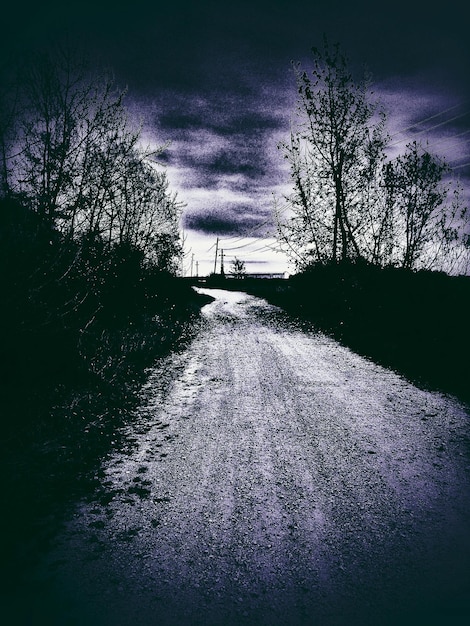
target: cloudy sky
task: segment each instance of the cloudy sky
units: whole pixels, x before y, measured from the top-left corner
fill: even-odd
[[[163,159],[173,189],[186,205],[182,219],[186,240],[185,270],[205,274],[213,269],[215,245],[217,236],[228,266],[234,255],[246,262],[249,271],[288,271],[286,257],[273,251],[273,197],[289,191],[289,177],[276,146],[287,135],[297,93],[290,61],[301,61],[307,65],[311,46],[320,46],[323,34],[340,43],[359,77],[365,65],[374,78],[374,89],[388,111],[393,148],[400,151],[412,137],[429,143],[429,148],[444,156],[469,190],[470,168],[470,102],[469,41],[466,4],[463,0],[442,2],[415,0],[387,2],[320,0],[258,0],[229,2],[210,0],[69,1],[53,2],[22,4],[13,9],[1,45],[10,48],[38,47],[65,34],[113,70],[120,85],[129,86],[128,104],[135,115],[144,121],[146,141],[159,144],[170,142]]]

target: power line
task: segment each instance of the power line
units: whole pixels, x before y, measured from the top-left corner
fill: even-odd
[[[463,117],[469,114],[469,110],[464,113],[444,121],[429,128],[422,129],[422,130],[415,133],[413,137],[421,134],[425,132],[428,132],[435,129],[447,124],[455,120]],[[393,143],[388,145],[387,147],[392,147],[401,143],[405,141],[409,141],[411,139],[409,138],[404,138]],[[404,132],[403,130],[399,132]],[[414,127],[409,127],[412,128]]]
[[[256,226],[247,234],[238,238],[238,242],[251,237],[263,227],[272,222],[272,218],[270,218],[259,224]],[[233,238],[231,237],[227,237],[229,238],[222,238],[222,241],[228,241]],[[237,239],[236,241],[231,242],[231,245],[237,243]]]
[[[279,243],[276,241],[271,245],[267,243],[260,247],[250,252],[263,251],[280,251],[280,250],[275,248],[274,245]]]
[[[467,130],[460,133],[445,137],[442,137],[434,141],[438,143],[448,141],[452,141],[459,137],[461,137],[469,133],[470,133],[470,129]],[[469,141],[470,139],[467,139],[463,141]]]
[[[265,252],[272,251],[277,253],[280,252],[285,252],[281,249],[283,248],[274,247],[274,245],[275,241],[272,246],[268,244],[264,244],[260,247],[252,250],[246,250],[244,254],[251,254],[259,252]]]
[[[284,253],[284,251],[282,247],[280,246],[279,242],[276,242],[276,243],[270,246],[271,245],[267,245],[267,248],[275,252],[280,252]]]
[[[242,246],[240,246],[232,248],[225,248],[228,250],[235,250],[243,248],[248,247],[251,245],[257,245],[262,241],[269,241],[269,239],[275,239],[275,237],[264,237],[252,242],[250,242]],[[268,244],[263,244],[262,248],[268,246]]]
[[[256,241],[253,241],[239,246],[224,248],[227,250],[236,250],[241,249],[254,245],[256,245]]]
[[[421,124],[436,118],[443,114],[455,109],[461,106],[461,102],[460,104],[455,105],[440,112],[424,119],[417,122],[410,126],[398,131],[391,136],[391,139],[396,136],[403,132],[405,132]]]
[[[465,131],[464,131],[453,136],[453,138],[462,136],[466,134],[470,133],[470,129],[469,129]]]
[[[468,162],[459,166],[451,167],[452,170],[455,170],[470,166],[470,162]]]
[[[237,243],[239,242],[250,238],[250,235],[244,235],[244,236],[236,238],[235,241],[231,242],[232,246]],[[220,243],[221,242],[225,242],[230,240],[232,238],[219,238]],[[215,243],[206,251],[209,252],[213,249],[216,244]],[[236,249],[234,248],[230,248],[226,247],[225,249]],[[249,245],[250,241],[249,243],[243,245]]]
[[[272,221],[272,217],[271,217],[260,224],[254,228],[251,232],[253,235],[253,233],[258,231],[258,230]]]
[[[229,240],[234,239],[236,240],[231,243],[233,244],[244,239],[248,237],[250,235],[245,235],[241,236],[239,235],[235,235],[237,236],[229,237],[223,237],[222,236],[221,241],[231,241]]]
[[[231,243],[230,245],[233,245],[250,237],[248,235],[244,235],[246,236],[239,237],[232,242]],[[222,238],[221,241],[224,242],[228,241],[228,239]],[[227,249],[229,249],[228,247]]]
[[[257,248],[253,250],[248,250],[244,253],[247,254],[252,254],[260,252],[266,252],[268,251],[267,246],[264,245],[259,248]]]
[[[460,160],[464,160],[462,159],[468,158],[470,157],[470,153],[467,153],[467,154],[457,157],[456,157],[451,160],[458,162]]]
[[[437,139],[429,143],[427,143],[427,147],[433,148],[437,145],[441,144],[445,142],[453,142],[440,149],[442,151],[447,151],[451,149],[456,146],[458,146],[470,141],[470,138],[459,141],[455,141],[455,138],[464,134],[470,132],[469,129],[466,133],[462,133],[459,135],[452,136],[450,137]]]

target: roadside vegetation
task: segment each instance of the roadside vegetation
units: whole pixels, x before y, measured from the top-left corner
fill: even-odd
[[[315,322],[317,326],[359,351],[420,381],[457,394],[466,400],[470,400],[468,355],[470,351],[467,316],[470,309],[470,214],[464,200],[462,187],[443,159],[418,142],[410,142],[402,153],[396,154],[386,124],[386,113],[372,91],[368,77],[355,81],[339,45],[330,45],[325,37],[322,49],[313,49],[311,70],[295,65],[298,93],[296,111],[289,139],[278,146],[289,166],[292,185],[292,193],[276,201],[275,208],[279,243],[297,270],[289,281],[245,283],[245,287]]]
[[[126,112],[124,92],[119,90],[109,74],[92,72],[88,64],[69,51],[58,49],[53,53],[41,53],[3,68],[0,90],[0,293],[0,405],[2,436],[2,495],[8,504],[3,517],[2,547],[15,557],[19,543],[28,550],[28,537],[41,537],[33,529],[39,518],[89,483],[80,481],[108,449],[119,441],[119,428],[132,417],[135,394],[144,379],[146,367],[190,336],[203,299],[176,276],[182,249],[178,226],[181,208],[157,159],[164,147],[150,149],[143,146],[140,129],[133,126]]]
[[[327,263],[364,261],[379,267],[397,267],[410,270],[434,270],[454,274],[467,274],[470,268],[470,216],[459,181],[451,176],[451,170],[441,158],[416,141],[410,142],[404,151],[395,156],[394,145],[386,128],[386,114],[381,104],[374,95],[366,78],[356,82],[349,69],[347,60],[337,45],[331,46],[325,38],[323,50],[313,49],[312,67],[310,72],[296,64],[298,96],[296,111],[289,140],[279,144],[279,149],[288,163],[293,187],[292,192],[276,202],[275,210],[279,241],[299,272]]]
[[[379,268],[371,264],[346,262],[319,266],[286,279],[269,279],[219,280],[213,283],[214,287],[244,291],[266,299],[273,304],[280,306],[297,320],[309,320],[320,331],[325,332],[356,352],[398,372],[422,387],[453,394],[466,403],[470,403],[470,370],[469,365],[470,341],[467,318],[470,307],[470,276],[450,276],[440,272],[421,271],[415,272],[397,268]]]
[[[470,308],[470,214],[464,200],[462,187],[443,159],[417,142],[411,142],[397,155],[387,129],[386,112],[372,92],[368,78],[355,81],[339,45],[331,45],[325,38],[322,49],[313,49],[311,69],[295,65],[298,95],[294,120],[289,138],[278,146],[289,167],[293,191],[275,202],[274,211],[279,245],[290,258],[296,272],[289,280],[219,280],[217,285],[232,289],[241,289],[266,298],[295,315],[312,320],[317,328],[330,334],[355,350],[403,373],[418,383],[453,393],[468,402],[470,398],[470,387],[468,315]]]

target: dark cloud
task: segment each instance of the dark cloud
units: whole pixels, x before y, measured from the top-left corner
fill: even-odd
[[[224,151],[209,162],[206,166],[213,172],[219,174],[227,174],[231,173],[236,174],[242,174],[250,178],[257,178],[265,173],[265,169],[259,161],[255,159],[256,155],[250,154],[252,161],[251,162],[237,151],[231,153]]]
[[[177,148],[175,156],[179,165],[192,170],[197,178],[207,186],[218,187],[218,180],[223,185],[229,175],[233,176],[234,184],[240,186],[240,176],[249,184],[253,184],[253,180],[259,182],[266,173],[268,165],[264,154],[263,145],[255,146],[248,144],[240,146],[235,138],[230,138],[225,147],[215,146],[213,150],[208,151],[206,146],[196,146],[190,151],[185,152],[181,144]]]
[[[188,200],[188,208],[200,206],[194,190],[204,190],[204,201],[210,209],[222,201],[227,212],[241,203],[246,203],[248,197],[262,209],[271,199],[270,193],[265,195],[266,188],[278,185],[280,177],[278,155],[276,151],[277,135],[288,131],[288,120],[283,109],[276,107],[267,107],[263,98],[241,98],[239,94],[214,95],[210,98],[191,93],[183,97],[173,97],[170,104],[163,97],[153,114],[156,132],[163,140],[171,142],[167,150],[169,156],[167,162],[174,168],[179,168],[178,186]],[[207,193],[211,190],[215,193],[224,190],[225,194],[217,194],[210,198]]]
[[[126,77],[130,84],[143,89],[159,84],[183,90],[251,93],[254,83],[284,72],[290,60],[307,58],[311,46],[319,45],[323,33],[340,42],[358,68],[365,62],[379,79],[391,75],[409,77],[420,75],[428,79],[469,88],[468,65],[469,56],[467,6],[465,0],[454,0],[438,7],[425,0],[396,0],[392,3],[380,3],[375,0],[240,0],[232,3],[215,0],[137,0],[125,3],[108,0],[45,0],[41,3],[25,0],[21,3],[10,3],[2,34],[2,47],[34,47],[46,40],[56,40],[66,35],[81,41],[90,51],[99,51],[103,58],[113,61],[118,73]]]
[[[223,236],[238,235],[243,231],[247,229],[247,221],[241,217],[235,219],[233,215],[229,214],[225,211],[217,212],[195,213],[189,213],[184,216],[183,223],[184,228],[194,230],[203,233],[213,234]]]
[[[209,233],[217,235],[224,235],[228,236],[238,233],[239,224],[223,215],[215,215],[209,213],[205,214],[186,214],[183,219],[183,228],[205,233]]]
[[[148,136],[158,143],[171,142],[159,161],[167,166],[170,180],[188,206],[184,226],[205,232],[242,233],[245,219],[250,227],[263,221],[271,203],[271,194],[288,182],[288,175],[276,149],[276,143],[287,135],[297,93],[290,61],[299,60],[308,68],[311,46],[320,46],[324,34],[339,42],[350,59],[353,70],[359,75],[365,63],[372,73],[379,98],[383,96],[390,115],[390,132],[395,135],[396,151],[410,138],[433,139],[435,147],[448,149],[442,138],[455,139],[451,162],[465,182],[470,170],[463,155],[468,154],[468,115],[449,120],[470,107],[469,43],[465,1],[455,0],[437,10],[424,0],[396,0],[390,4],[367,0],[239,0],[225,3],[218,0],[137,0],[131,3],[117,3],[107,0],[32,1],[12,5],[0,45],[0,52],[33,51],[44,43],[70,39],[104,64],[113,67],[119,84],[130,86],[128,98],[142,114]],[[445,112],[450,107],[461,104],[461,108]]]
[[[189,114],[177,110],[175,111],[171,111],[165,112],[158,117],[156,122],[162,130],[170,130],[175,131],[184,130],[182,131],[205,128],[205,120],[201,115]]]
[[[171,153],[171,151],[167,149],[165,149],[158,155],[157,162],[161,163],[165,165],[170,165],[175,162],[175,155]]]
[[[200,233],[217,235],[222,237],[237,236],[254,236],[259,237],[267,235],[270,228],[272,231],[271,216],[272,215],[256,211],[253,206],[231,204],[225,204],[224,206],[207,209],[203,211],[194,211],[190,210],[184,215],[183,222],[183,227]],[[260,228],[260,217],[262,217],[265,228]]]
[[[180,135],[187,131],[202,129],[211,131],[215,134],[226,136],[240,134],[249,137],[285,127],[285,120],[279,118],[276,112],[271,113],[264,111],[252,110],[242,114],[238,113],[236,103],[233,110],[223,102],[219,103],[215,98],[203,105],[199,101],[196,105],[190,101],[192,96],[188,96],[184,104],[185,108],[196,107],[204,111],[188,113],[177,109],[163,112],[156,117],[156,124],[162,129],[176,132],[181,131]],[[256,101],[247,106],[260,106]],[[222,116],[217,110],[223,109]],[[248,105],[243,103],[244,107]]]
[[[263,133],[267,131],[276,130],[284,127],[286,121],[279,119],[276,115],[271,115],[266,112],[253,111],[246,114],[232,118],[232,128],[238,132],[249,133]]]

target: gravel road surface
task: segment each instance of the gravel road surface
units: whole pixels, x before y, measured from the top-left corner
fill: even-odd
[[[199,289],[216,299],[204,307],[201,331],[189,346],[151,369],[135,418],[125,431],[125,445],[102,462],[95,496],[78,504],[39,571],[36,584],[42,598],[35,610],[53,624],[120,626],[252,624],[267,625],[463,624],[470,615],[470,504],[469,411],[453,398],[419,389],[395,373],[360,357],[307,324],[297,323],[261,299],[237,292]]]

